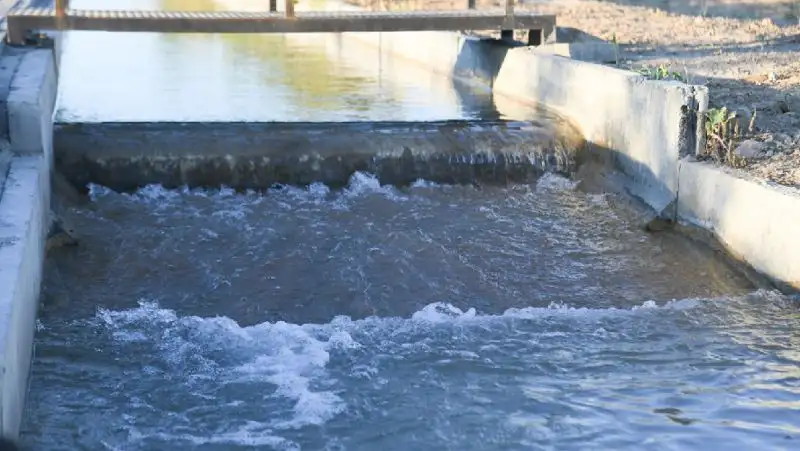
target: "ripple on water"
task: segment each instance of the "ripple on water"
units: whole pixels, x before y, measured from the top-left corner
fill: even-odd
[[[51,320],[40,334],[40,352],[36,372],[41,385],[32,392],[32,415],[26,439],[42,443],[84,424],[70,439],[83,446],[104,442],[111,449],[239,449],[333,449],[447,447],[462,449],[525,449],[552,445],[577,450],[589,442],[599,447],[662,446],[685,449],[709,442],[774,449],[798,437],[796,391],[800,355],[790,348],[797,340],[796,306],[779,294],[763,291],[735,298],[690,299],[661,303],[647,302],[631,308],[592,309],[561,304],[508,310],[496,315],[434,302],[408,317],[335,318],[326,324],[293,324],[280,321],[243,326],[229,318],[185,316],[143,300],[137,308],[115,311],[100,308],[93,317],[68,323]],[[753,342],[742,325],[758,328],[761,340]],[[779,349],[762,347],[776,337],[788,338]],[[63,353],[68,346],[78,359],[65,359]],[[68,343],[59,339],[65,337],[85,339]]]
[[[80,248],[52,254],[45,288],[25,441],[42,449],[329,449],[421,449],[502,450],[556,447],[562,449],[652,447],[691,449],[706,444],[777,449],[797,439],[797,315],[793,302],[777,293],[758,291],[714,255],[669,234],[647,235],[631,225],[629,213],[613,207],[614,198],[578,192],[572,182],[548,175],[535,186],[477,187],[439,185],[421,181],[405,189],[380,185],[374,177],[359,172],[345,189],[277,187],[264,193],[148,187],[127,195],[92,186],[90,207],[68,212],[87,238]]]

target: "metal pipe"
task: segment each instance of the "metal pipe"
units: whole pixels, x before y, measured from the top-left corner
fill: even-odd
[[[294,5],[294,0],[285,0],[285,17],[290,18],[296,17],[295,16]]]

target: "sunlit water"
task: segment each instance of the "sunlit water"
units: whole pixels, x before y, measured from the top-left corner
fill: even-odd
[[[500,117],[488,91],[458,84],[415,65],[397,61],[369,46],[323,34],[197,34],[113,33],[80,31],[66,33],[61,60],[59,109],[56,120],[63,122],[165,121],[323,121],[408,120],[419,121]],[[213,10],[218,9],[268,9],[269,2],[218,2],[206,0],[71,0],[70,6],[77,9]],[[318,0],[303,0],[303,8],[322,9],[327,3]]]
[[[672,234],[647,235],[631,224],[629,214],[612,196],[581,193],[568,180],[547,176],[534,186],[475,188],[420,183],[403,190],[380,185],[367,174],[356,174],[346,189],[334,192],[321,185],[238,194],[228,191],[143,189],[133,194],[119,194],[94,186],[90,205],[71,210],[68,216],[84,234],[80,248],[58,250],[49,260],[24,443],[37,450],[323,450],[700,449],[793,449],[800,437],[800,355],[797,351],[800,316],[787,297],[756,289],[712,254]]]

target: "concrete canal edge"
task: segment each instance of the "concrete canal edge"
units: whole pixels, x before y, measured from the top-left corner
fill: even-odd
[[[57,83],[53,53],[48,50],[23,50],[5,49],[6,53],[0,61],[0,84],[7,94],[2,100],[6,113],[2,119],[7,133],[3,153],[10,154],[9,163],[5,168],[0,203],[0,433],[3,437],[16,438],[20,429],[28,386],[34,335],[43,269],[46,236],[50,223],[50,176],[52,164],[52,144],[53,114],[56,97]]]
[[[444,75],[491,87],[496,103],[512,102],[531,106],[542,105],[570,119],[584,135],[588,145],[584,157],[605,162],[611,170],[622,172],[624,189],[652,209],[656,215],[708,232],[733,257],[743,262],[784,290],[800,290],[800,241],[795,232],[800,220],[800,190],[776,186],[746,177],[740,172],[695,160],[696,151],[704,146],[703,117],[708,105],[708,88],[672,81],[650,80],[639,74],[603,65],[580,61],[448,32],[400,33],[346,33],[342,34]]]

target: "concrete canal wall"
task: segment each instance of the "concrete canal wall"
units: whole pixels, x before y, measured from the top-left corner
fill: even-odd
[[[776,186],[749,178],[740,172],[697,161],[694,156],[704,145],[703,118],[708,106],[708,88],[672,81],[655,81],[633,72],[548,54],[525,47],[512,47],[448,32],[401,33],[343,33],[348,37],[391,53],[396,57],[426,67],[431,71],[491,87],[497,109],[509,110],[510,103],[524,109],[542,105],[573,121],[586,140],[587,148],[583,157],[608,163],[609,176],[620,182],[628,193],[644,202],[658,216],[707,231],[734,257],[744,262],[782,288],[790,290],[800,289],[800,242],[795,231],[800,222],[800,190]]]
[[[32,352],[36,313],[38,304],[45,251],[44,246],[50,223],[50,176],[53,158],[53,116],[57,87],[57,81],[53,53],[48,50],[30,50],[4,49],[0,64],[1,121],[5,137],[0,141],[0,154],[7,164],[0,165],[2,193],[0,197],[0,435],[15,438],[19,433],[27,389]]]

